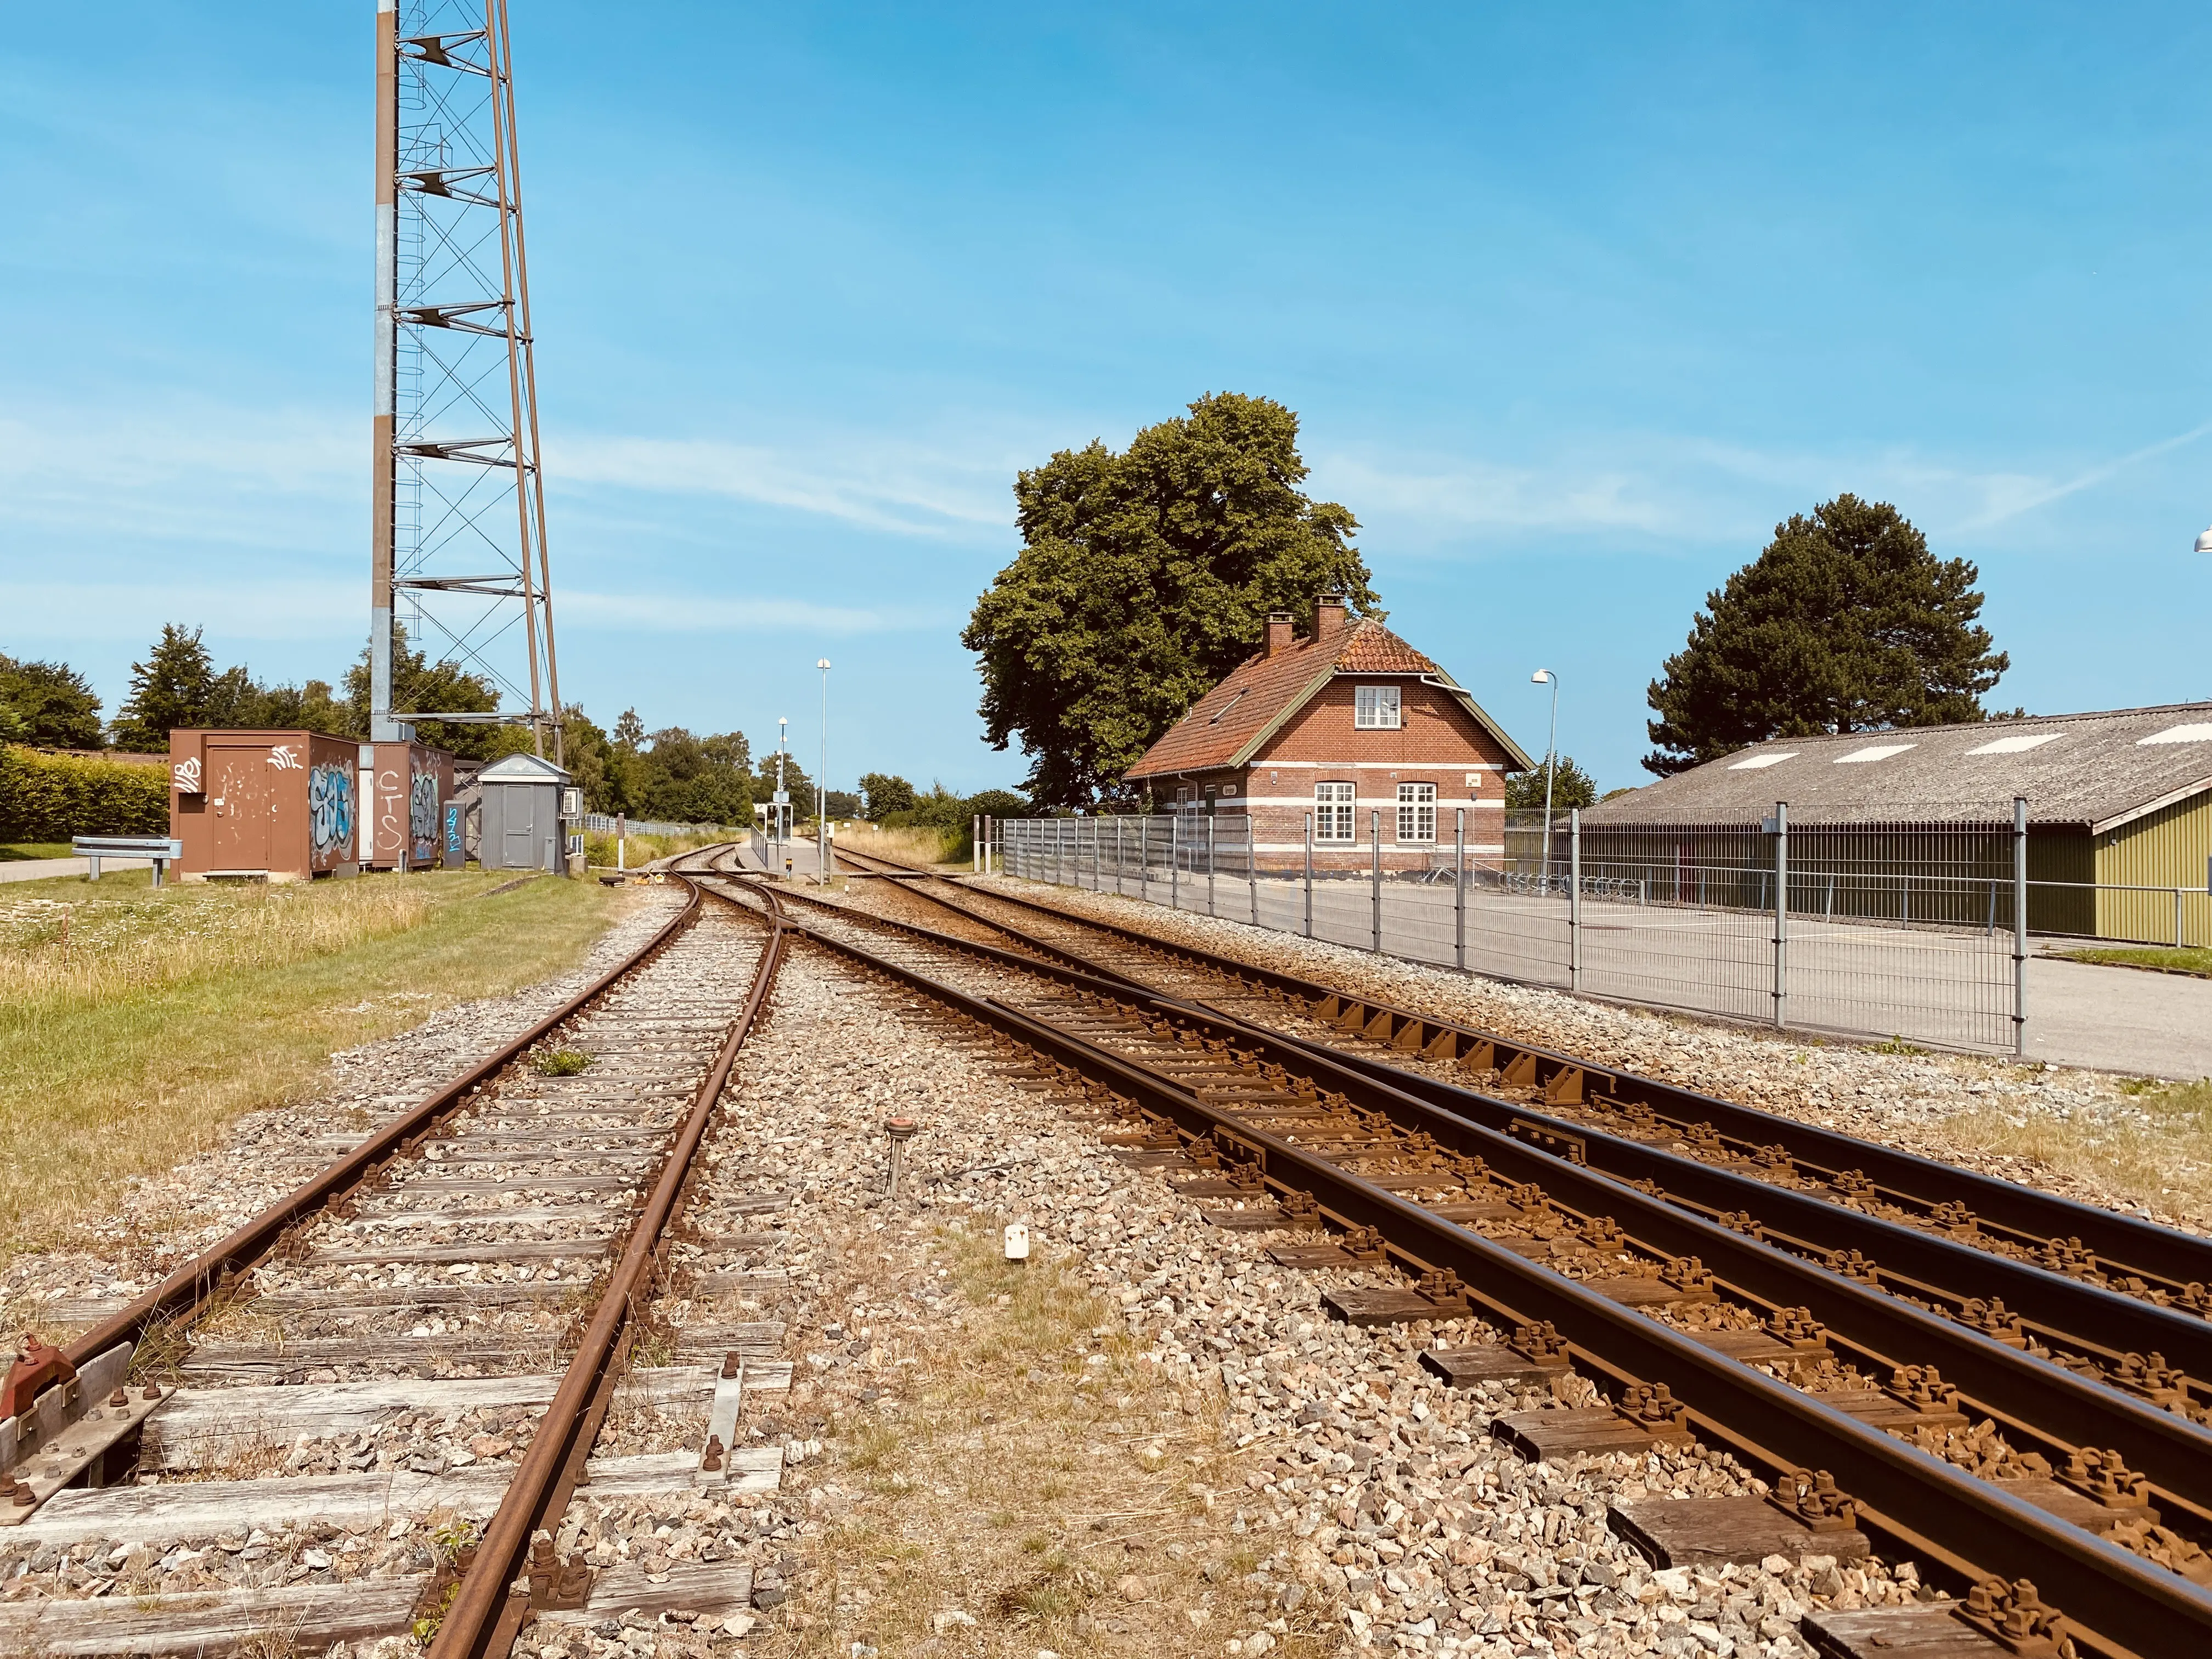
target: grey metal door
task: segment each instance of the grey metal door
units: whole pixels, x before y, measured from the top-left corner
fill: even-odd
[[[503,805],[501,866],[511,868],[540,867],[536,854],[537,833],[535,807],[539,792],[534,786],[506,786],[500,788]]]

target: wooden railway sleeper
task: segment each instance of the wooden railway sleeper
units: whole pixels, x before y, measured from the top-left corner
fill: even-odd
[[[1887,1464],[1871,1440],[1850,1440],[1869,1479],[1887,1491],[1887,1499],[1875,1502],[1875,1518],[1929,1559],[1960,1569],[1993,1543],[1992,1521],[2005,1540],[1999,1553],[2014,1562],[2017,1578],[2034,1572],[2038,1581],[2066,1583],[2066,1600],[2093,1630],[2106,1633],[2111,1650],[2156,1650],[2168,1637],[2190,1647],[2212,1629],[2212,1602],[2178,1599],[2173,1579],[2137,1577],[2119,1587],[2122,1557],[2083,1555],[2066,1542],[2069,1528],[1987,1497],[1978,1481],[1947,1487],[1929,1466],[1914,1475],[1911,1498],[1895,1481],[1900,1468]],[[1516,1283],[1515,1297],[1529,1297],[1599,1327],[1647,1355],[1628,1380],[1667,1383],[1669,1378],[1650,1369],[1660,1353],[1668,1355],[1668,1364],[1686,1364],[1682,1378],[1698,1378],[1698,1390],[1711,1382],[1737,1402],[1723,1417],[1765,1397],[1756,1391],[1756,1370],[1741,1366],[1734,1379],[1716,1367],[1732,1367],[1732,1361],[1685,1351],[1695,1348],[1652,1322],[1606,1310],[1604,1304],[1581,1291],[1504,1252],[1494,1252],[1463,1230],[1437,1224],[1426,1212],[1321,1164],[1303,1158],[1303,1182],[1327,1186],[1334,1196],[1322,1202],[1341,1217],[1366,1224],[1385,1216],[1418,1233],[1418,1246],[1390,1245],[1393,1251],[1434,1267],[1458,1267],[1452,1255],[1480,1256],[1487,1271]],[[1152,1099],[1192,1127],[1229,1121],[1232,1115],[1206,1106],[1173,1084],[1147,1081],[1125,1060],[1098,1050],[1082,1056],[1064,1046],[1079,1041],[1044,1026],[1031,1026],[1024,1035],[1084,1067]],[[1767,1436],[1802,1438],[1802,1432],[1841,1433],[1839,1418],[1778,1418],[1752,1410],[1756,1425],[1741,1420],[1723,1435],[1742,1445],[1746,1428],[1760,1445]],[[1273,1138],[1255,1133],[1274,1164],[1280,1159],[1302,1164],[1291,1144],[1267,1144]],[[1972,1553],[1963,1556],[1926,1534],[1929,1525]],[[1025,1020],[1012,1006],[1001,1002],[988,1006],[1002,1020]],[[1963,1501],[1981,1520],[1958,1532]],[[948,1000],[968,1000],[948,987],[935,987]],[[1800,1458],[1797,1467],[1821,1467],[1808,1458]],[[1483,1297],[1494,1304],[1498,1292],[1487,1289]],[[1601,1370],[1618,1360],[1594,1360]],[[1968,1535],[1981,1540],[1964,1547]]]
[[[2154,1287],[2163,1285],[2179,1304],[2212,1316],[2212,1243],[2150,1224],[1928,1159],[1612,1068],[1589,1066],[1588,1073],[1601,1103],[1688,1124],[1701,1114],[1737,1125],[1732,1133],[1747,1146],[1769,1145],[1777,1130],[1802,1149],[1792,1154],[1809,1172],[1824,1174],[1850,1165],[1832,1159],[1877,1158],[1889,1175],[1881,1178],[1883,1187],[1923,1208],[1970,1191],[1987,1199],[1979,1206],[1983,1228],[2036,1241],[2061,1234],[2062,1229],[2024,1223],[2022,1214],[2068,1215],[2073,1224],[2063,1231],[2086,1236],[2092,1228],[2126,1246],[2100,1250]],[[1348,1007],[1428,1021],[1463,1043],[1459,1059],[1472,1069],[1493,1070],[1498,1054],[1547,1052],[1300,979],[1294,975],[1207,959],[1235,967],[1328,1020]],[[1012,893],[976,888],[956,880],[959,890],[1047,916],[1158,953],[1188,953],[1152,934]],[[933,901],[1016,936],[1019,930],[932,893]],[[2149,1269],[2147,1260],[2184,1261],[2197,1269],[2167,1277]],[[1565,1064],[1588,1064],[1571,1056],[1546,1054]],[[1680,1103],[1656,1112],[1651,1102]]]

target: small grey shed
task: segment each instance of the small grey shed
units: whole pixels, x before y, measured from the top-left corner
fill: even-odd
[[[482,789],[478,859],[483,868],[562,870],[565,866],[565,828],[562,819],[563,795],[571,788],[571,774],[546,760],[526,753],[506,756],[479,770],[476,781]]]

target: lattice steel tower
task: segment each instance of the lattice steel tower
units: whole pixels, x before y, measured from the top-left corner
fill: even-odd
[[[377,259],[371,660],[372,738],[398,740],[415,719],[529,724],[539,752],[562,757],[544,496],[506,0],[377,0]],[[392,676],[395,617],[424,654],[488,677],[501,695],[497,714],[425,708]]]

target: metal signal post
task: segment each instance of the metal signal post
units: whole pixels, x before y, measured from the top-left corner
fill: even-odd
[[[512,68],[507,0],[377,0],[376,174],[377,250],[370,669],[372,738],[397,741],[414,720],[528,725],[541,756],[550,732],[556,763],[563,763]],[[428,657],[484,679],[500,694],[497,712],[422,708],[416,687],[394,683],[396,642],[401,629]]]

